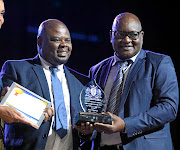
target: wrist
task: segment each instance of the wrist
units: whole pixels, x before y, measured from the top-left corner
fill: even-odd
[[[0,117],[1,119],[1,114],[3,114],[3,106],[0,106]]]
[[[123,127],[122,133],[127,133],[126,130],[126,125],[124,123],[124,129]]]
[[[122,122],[122,127],[123,125],[121,133],[122,131],[123,133],[126,132],[126,125],[123,119]]]

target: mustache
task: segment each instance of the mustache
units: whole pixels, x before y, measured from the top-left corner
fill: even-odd
[[[64,47],[63,48],[59,48],[58,47],[57,52],[68,52],[69,50],[69,49]]]
[[[120,44],[121,47],[133,47],[133,44]]]

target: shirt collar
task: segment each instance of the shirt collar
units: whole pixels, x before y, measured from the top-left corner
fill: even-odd
[[[39,56],[42,67],[48,70],[49,70],[49,67],[53,66],[43,58],[40,56],[40,54],[37,55]],[[59,70],[64,72],[63,68],[63,64],[57,66],[58,70]]]
[[[115,53],[114,54],[114,59],[112,65],[113,67],[117,62],[122,61],[122,60],[117,57]],[[136,59],[140,52],[140,50],[136,55],[128,59],[129,60],[130,60],[134,63]]]

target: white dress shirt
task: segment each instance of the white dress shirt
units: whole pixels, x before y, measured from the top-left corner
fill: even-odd
[[[57,76],[59,79],[62,85],[63,92],[64,94],[64,98],[67,115],[67,124],[68,122],[67,128],[68,126],[67,133],[67,134],[62,140],[59,136],[52,128],[53,123],[54,121],[54,117],[52,117],[52,120],[50,129],[46,145],[45,150],[73,150],[72,132],[71,128],[71,124],[70,107],[70,96],[67,82],[64,71],[63,66],[64,65],[61,65],[57,66],[58,70],[57,72]],[[51,101],[52,102],[52,106],[54,109],[54,102],[52,86],[51,77],[51,72],[49,69],[50,65],[51,67],[52,65],[46,61],[39,55],[39,56],[43,70],[45,74],[49,89]]]
[[[111,90],[113,83],[114,79],[115,81],[116,73],[117,75],[119,68],[118,70],[118,66],[116,62],[120,60],[114,53],[114,58],[111,68],[105,87],[104,91],[106,95],[107,101],[106,103],[108,103]],[[116,133],[109,134],[101,133],[101,141],[100,145],[102,146],[107,145],[121,145],[122,141],[120,135],[120,133],[118,132]],[[131,65],[132,65],[131,63],[128,67],[126,73],[125,71],[124,83],[123,81],[123,86],[124,88],[125,81],[129,71]],[[130,58],[130,59],[133,63],[137,57],[139,53],[134,56],[135,57]]]

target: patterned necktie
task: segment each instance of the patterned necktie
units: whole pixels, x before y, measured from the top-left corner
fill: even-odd
[[[119,70],[117,74],[112,87],[111,90],[109,98],[109,101],[107,107],[107,111],[108,111],[116,115],[118,115],[119,111],[120,100],[121,98],[123,87],[124,74],[128,66],[128,62],[126,61],[121,62],[123,61],[119,62],[118,66]]]
[[[56,71],[57,73],[58,68],[51,67],[49,68],[51,71],[51,78],[53,90],[54,102],[55,113],[55,117],[53,125],[53,129],[57,132],[60,137],[63,138],[67,133],[67,116],[66,109],[64,101],[64,97],[62,87],[62,85],[60,81],[57,76]]]

